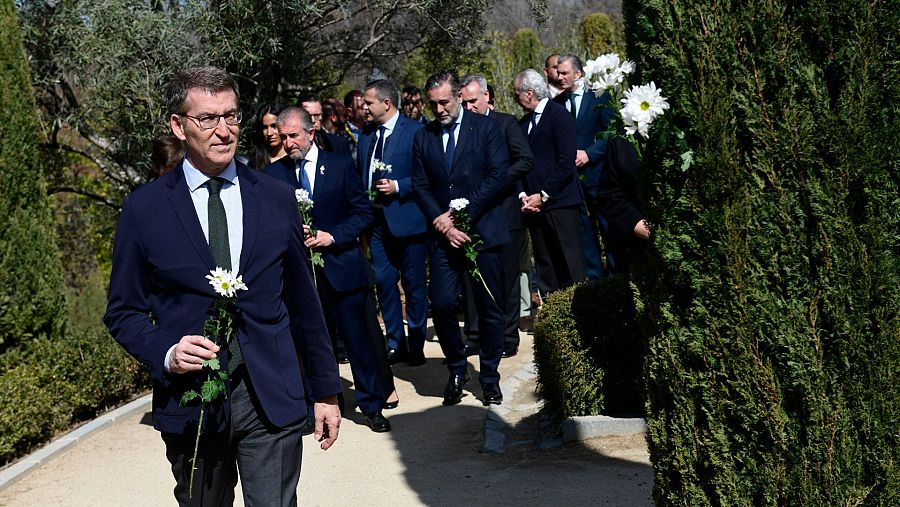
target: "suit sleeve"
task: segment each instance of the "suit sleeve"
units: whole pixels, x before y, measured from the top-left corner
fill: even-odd
[[[169,384],[169,374],[165,368],[165,356],[167,351],[180,340],[181,336],[165,335],[151,319],[151,292],[150,267],[139,239],[140,226],[135,214],[134,207],[129,199],[125,204],[117,226],[113,253],[107,311],[103,319],[111,334],[124,349],[141,363],[149,368],[151,376],[164,386]]]
[[[335,247],[340,247],[352,242],[356,242],[370,224],[373,218],[372,208],[366,192],[358,183],[358,179],[354,174],[354,168],[348,157],[342,176],[342,182],[345,199],[350,211],[349,217],[332,230],[328,231],[335,238]]]
[[[596,136],[594,143],[585,150],[591,163],[596,163],[603,160],[605,156],[607,148],[607,139],[603,136],[599,136],[600,133],[607,130],[615,113],[613,109],[605,106],[611,98],[606,94],[596,103],[596,107],[600,107],[599,113],[601,118],[599,124],[598,131],[593,134]]]
[[[313,279],[310,263],[301,236],[301,220],[292,202],[286,213],[290,222],[290,231],[283,269],[284,274],[283,297],[289,313],[292,335],[296,349],[300,356],[313,399],[317,400],[340,393],[342,389],[330,339],[327,333],[323,313]]]
[[[484,147],[485,153],[485,162],[483,179],[468,196],[469,202],[468,213],[472,222],[477,222],[481,217],[485,213],[498,203],[506,186],[508,167],[508,155],[506,141],[497,123],[486,119],[478,128],[484,129],[485,141]]]
[[[576,146],[576,123],[569,115],[557,114],[554,117],[554,127],[551,131],[554,138],[554,144],[556,148],[554,166],[553,170],[546,184],[546,188],[540,188],[552,198],[561,194],[567,185],[571,184],[570,179],[575,166]]]
[[[426,130],[419,130],[415,136],[413,144],[413,152],[411,172],[411,178],[414,195],[416,202],[430,224],[437,217],[442,214],[445,210],[439,205],[432,192],[431,183],[428,177],[425,166],[424,146],[426,139]]]
[[[506,188],[511,189],[515,187],[518,182],[534,169],[535,161],[534,156],[529,146],[527,139],[523,133],[521,128],[515,120],[511,119],[503,123],[505,137],[508,149],[509,163],[508,175],[506,183]]]
[[[620,138],[614,138],[609,142],[604,170],[601,174],[598,188],[600,213],[608,220],[610,238],[618,245],[625,245],[633,236],[633,228],[643,216],[637,206],[637,174],[639,167],[639,163],[636,153],[628,140]]]

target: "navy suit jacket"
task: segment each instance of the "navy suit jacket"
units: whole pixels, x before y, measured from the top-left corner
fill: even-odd
[[[521,130],[515,117],[509,114],[496,111],[491,111],[488,116],[499,124],[503,132],[508,149],[509,165],[507,176],[504,205],[506,212],[507,222],[510,229],[521,229],[523,225],[520,204],[517,194],[520,180],[532,171],[534,167],[534,156],[530,148],[526,137]]]
[[[107,310],[104,320],[114,338],[141,363],[149,368],[153,383],[153,425],[163,432],[182,433],[195,430],[199,412],[199,404],[182,407],[178,403],[185,390],[197,389],[207,373],[175,374],[166,372],[164,362],[167,351],[185,335],[203,335],[203,325],[217,296],[205,277],[215,265],[190,195],[181,166],[153,182],[141,187],[126,199],[117,227]],[[249,289],[236,295],[236,333],[252,383],[264,414],[274,425],[283,426],[300,420],[308,412],[297,353],[306,367],[306,376],[315,400],[336,394],[342,390],[330,342],[301,239],[301,224],[290,188],[239,163],[237,169],[243,212],[243,242],[238,271]],[[227,400],[211,405],[206,428],[226,429],[230,410]],[[227,364],[227,347],[222,347],[223,364]]]
[[[535,169],[521,180],[522,190],[529,195],[545,191],[550,197],[543,209],[548,210],[582,204],[584,200],[575,164],[575,123],[567,110],[552,101],[548,101],[535,128],[528,134],[528,127],[533,113],[527,113],[520,118],[519,123],[528,138],[535,160]]]
[[[614,115],[614,111],[608,107],[604,107],[610,99],[609,93],[598,97],[589,89],[583,86],[583,95],[576,119],[576,149],[586,151],[590,162],[580,169],[583,174],[582,185],[587,189],[593,190],[598,185],[607,147],[607,140],[598,135],[607,130],[610,122]],[[559,94],[552,100],[564,107],[569,100],[570,92],[567,91]]]
[[[372,210],[367,195],[360,186],[353,161],[349,156],[319,150],[315,177],[311,226],[334,235],[335,244],[318,250],[323,254],[325,276],[337,291],[347,291],[362,288],[370,283],[366,268],[366,262],[359,245],[358,238],[372,221]],[[264,172],[289,184],[295,189],[300,188],[294,161],[289,157],[284,157],[264,168]]]
[[[405,237],[424,233],[426,229],[425,218],[415,201],[412,189],[412,148],[415,134],[424,127],[421,123],[400,115],[390,136],[386,139],[383,149],[383,163],[392,165],[392,172],[386,178],[398,181],[400,192],[387,197],[379,196],[377,201],[382,204],[386,221],[391,233],[396,237]],[[364,128],[359,137],[357,149],[357,159],[364,189],[366,189],[369,181],[370,162],[369,149],[377,138],[378,125],[369,122]]]
[[[496,122],[480,114],[465,112],[462,119],[451,168],[446,165],[442,140],[443,129],[439,121],[435,120],[416,133],[413,148],[413,186],[416,200],[429,223],[448,210],[450,201],[456,198],[465,198],[469,200],[468,213],[475,232],[483,240],[482,249],[499,246],[508,241],[509,235],[502,203],[508,168],[507,146],[503,133]],[[444,243],[449,249],[449,243]]]

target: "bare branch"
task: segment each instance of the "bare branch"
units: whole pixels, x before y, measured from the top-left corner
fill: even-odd
[[[121,213],[121,205],[95,193],[70,187],[52,187],[47,190],[48,195],[53,195],[59,193],[70,193],[83,196],[113,209],[118,213]]]

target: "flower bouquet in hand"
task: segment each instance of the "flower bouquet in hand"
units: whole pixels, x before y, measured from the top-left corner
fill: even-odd
[[[458,198],[450,201],[450,205],[451,214],[454,225],[472,240],[461,247],[465,256],[471,263],[469,272],[473,279],[481,283],[493,301],[497,302],[487,285],[477,265],[477,247],[481,245],[482,241],[478,235],[473,231],[468,213],[466,209],[470,203],[467,198]]]
[[[318,231],[312,227],[312,220],[311,213],[314,203],[310,196],[308,191],[304,189],[297,189],[294,194],[298,204],[298,209],[303,223],[310,227],[310,235],[314,237]],[[314,251],[310,249],[310,260],[313,267],[313,273],[315,277],[315,267],[324,267],[324,261],[321,252]]]
[[[234,272],[217,267],[206,276],[215,291],[220,297],[216,299],[213,305],[213,314],[204,322],[203,332],[205,337],[221,347],[227,346],[234,337],[234,315],[232,309],[237,297],[237,291],[248,290],[241,277]],[[189,497],[192,497],[192,488],[200,437],[202,430],[206,407],[220,397],[225,397],[225,382],[229,377],[228,372],[222,368],[218,356],[202,362],[203,370],[207,372],[207,379],[202,383],[199,391],[191,390],[184,393],[180,401],[181,406],[185,406],[197,399],[200,399],[200,410],[189,484]]]
[[[392,172],[392,165],[383,162],[379,160],[374,160],[372,167],[372,185],[367,191],[370,201],[374,201],[380,194],[377,188],[377,184],[388,175]]]

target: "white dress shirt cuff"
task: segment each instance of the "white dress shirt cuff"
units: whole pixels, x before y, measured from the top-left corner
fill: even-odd
[[[170,372],[170,363],[171,355],[172,355],[177,344],[172,346],[168,349],[168,350],[165,356],[164,368],[166,372]]]

